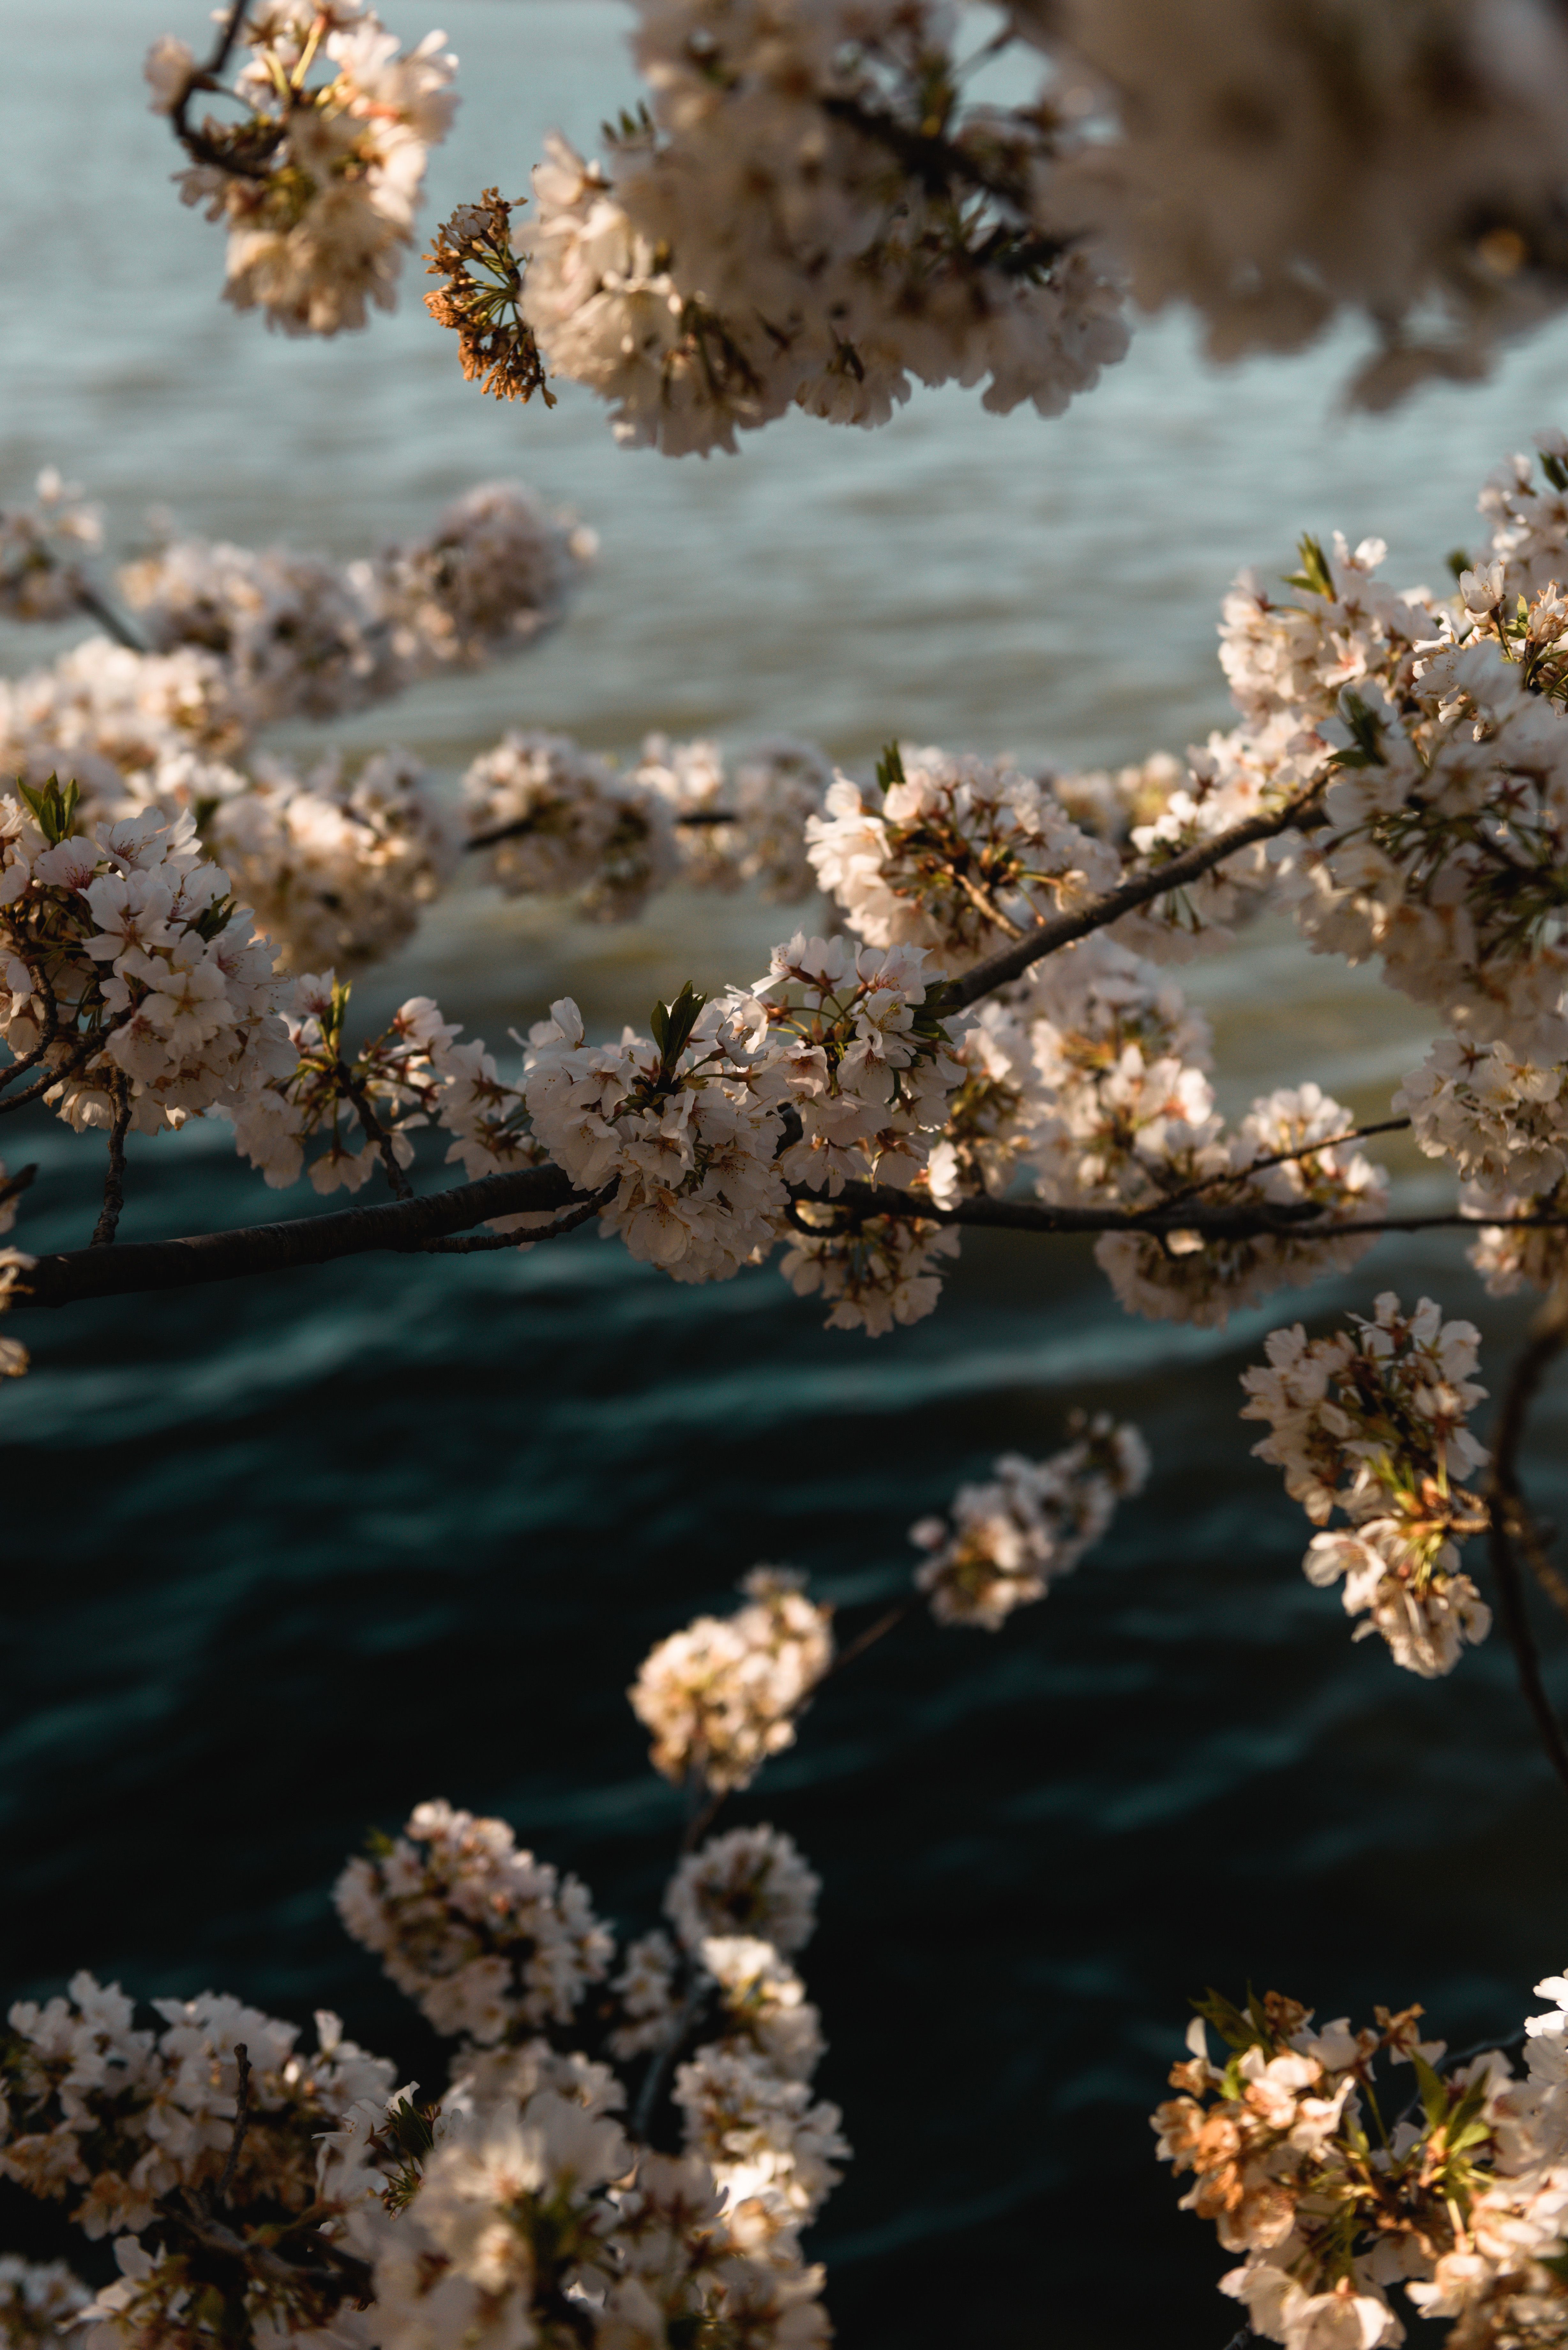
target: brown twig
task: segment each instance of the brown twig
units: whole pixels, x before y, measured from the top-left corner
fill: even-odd
[[[105,1180],[103,1205],[88,1246],[96,1248],[113,1243],[124,1202],[125,1140],[131,1117],[131,1099],[130,1083],[122,1075],[109,1083],[114,1107],[109,1136],[109,1161]]]
[[[610,1201],[618,1187],[618,1177],[597,1192],[545,1227],[525,1227],[514,1232],[463,1235],[431,1243],[420,1253],[451,1254],[487,1252],[517,1247],[564,1235],[585,1223]]]
[[[535,815],[511,820],[484,831],[469,834],[462,845],[465,852],[483,849],[536,830],[538,819]],[[726,810],[704,810],[672,814],[671,821],[678,826],[715,827],[733,825],[741,820],[737,813]]]
[[[237,2071],[236,2106],[234,2132],[225,2163],[215,2190],[216,2202],[226,2208],[249,2120],[251,2069],[247,2044],[236,2043],[234,2049]]]
[[[877,1642],[906,1621],[914,1609],[915,1602],[911,1597],[897,1603],[887,1610],[836,1655],[821,1678],[824,1681],[842,1671]]]
[[[372,1107],[366,1086],[356,1078],[339,1053],[336,1062],[339,1084],[352,1104],[367,1139],[377,1149],[394,1195],[400,1201],[413,1198],[411,1184],[397,1159],[391,1136]]]
[[[124,648],[140,655],[146,655],[151,649],[144,639],[84,574],[73,568],[68,575],[79,608],[98,621],[107,633]]]
[[[282,122],[265,127],[251,153],[244,153],[233,143],[220,145],[189,126],[188,108],[198,89],[215,90],[244,23],[250,0],[234,0],[206,63],[192,76],[171,112],[171,124],[178,140],[193,159],[236,176],[262,180],[270,176],[270,158],[282,140],[286,127]]]
[[[1271,1168],[1297,1161],[1381,1134],[1408,1129],[1412,1122],[1407,1116],[1374,1123],[1313,1143],[1259,1158],[1241,1167],[1227,1169],[1176,1191],[1163,1195],[1158,1204],[1161,1211],[1224,1183],[1241,1180]]]
[[[1127,913],[1199,878],[1242,849],[1277,836],[1299,825],[1315,811],[1325,785],[1321,781],[1274,813],[1253,817],[1157,867],[1131,876],[1114,889],[1072,913],[1059,915],[1031,928],[1019,941],[997,951],[948,984],[942,1000],[945,1010],[960,1010],[1020,976],[1035,961],[1087,936]]]
[[[1488,1488],[1489,1546],[1501,1619],[1513,1651],[1521,1691],[1547,1758],[1568,1790],[1568,1744],[1543,1685],[1515,1547],[1532,1523],[1520,1484],[1519,1456],[1531,1407],[1548,1367],[1568,1340],[1568,1282],[1552,1293],[1536,1315],[1505,1390],[1493,1440],[1491,1468]]]

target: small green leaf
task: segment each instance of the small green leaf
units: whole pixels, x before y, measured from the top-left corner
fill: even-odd
[[[1429,2126],[1435,2129],[1443,2123],[1449,2113],[1449,2100],[1445,2086],[1427,2059],[1413,2048],[1411,2060],[1417,2082],[1422,2105]]]
[[[1297,547],[1302,567],[1298,573],[1287,576],[1286,584],[1333,600],[1335,592],[1332,574],[1320,544],[1310,534],[1303,534]]]
[[[1568,468],[1560,458],[1549,452],[1541,452],[1541,460],[1542,470],[1550,484],[1560,492],[1568,489]]]
[[[1257,2043],[1259,2035],[1250,2022],[1231,2002],[1210,1986],[1201,1999],[1193,1999],[1189,2002],[1199,2015],[1217,2031],[1227,2045],[1237,2051],[1243,2051]]]
[[[1466,571],[1473,567],[1471,558],[1467,550],[1460,546],[1449,551],[1445,559],[1448,567],[1456,580]]]
[[[880,789],[885,793],[895,784],[902,784],[906,779],[899,746],[895,740],[885,746],[877,761],[876,768],[876,780]]]
[[[656,1003],[650,1016],[650,1027],[660,1052],[660,1075],[667,1079],[672,1074],[708,999],[688,981],[670,1003]]]
[[[41,788],[34,789],[18,778],[18,789],[50,846],[54,846],[70,836],[79,798],[79,787],[74,778],[62,790],[57,775],[52,774]]]

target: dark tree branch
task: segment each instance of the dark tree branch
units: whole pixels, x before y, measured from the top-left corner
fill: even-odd
[[[1501,1619],[1512,1648],[1521,1691],[1544,1752],[1564,1787],[1568,1790],[1568,1744],[1545,1690],[1527,1609],[1516,1544],[1534,1535],[1520,1483],[1519,1455],[1531,1408],[1545,1373],[1568,1339],[1568,1283],[1548,1298],[1536,1316],[1505,1391],[1493,1440],[1491,1469],[1488,1488],[1489,1546]]]
[[[1163,1197],[1160,1205],[1164,1210],[1220,1186],[1278,1166],[1299,1161],[1378,1135],[1408,1129],[1412,1122],[1408,1117],[1401,1117],[1364,1126],[1324,1139],[1262,1157],[1239,1169],[1228,1169]]]
[[[146,1291],[176,1289],[257,1274],[275,1274],[379,1250],[410,1253],[450,1233],[466,1231],[494,1216],[524,1211],[566,1209],[584,1204],[562,1170],[550,1166],[497,1173],[427,1197],[349,1209],[324,1215],[171,1240],[40,1256],[13,1293],[13,1311],[33,1306],[61,1306],[94,1298]]]
[[[214,91],[243,26],[250,0],[234,0],[205,64],[193,74],[171,112],[171,122],[177,139],[192,159],[236,176],[262,180],[270,176],[270,159],[285,134],[285,124],[265,125],[245,151],[233,142],[220,144],[191,127],[187,115],[191,101],[198,90]]]
[[[124,648],[140,655],[146,655],[151,649],[145,639],[95,586],[79,571],[73,570],[69,575],[73,592],[81,609],[96,619],[108,634]]]
[[[109,1137],[109,1162],[106,1173],[103,1205],[88,1246],[99,1248],[114,1243],[124,1201],[125,1139],[130,1122],[132,1106],[130,1082],[122,1076],[110,1082],[114,1108]]]
[[[1243,848],[1278,836],[1300,824],[1315,811],[1325,784],[1322,781],[1273,814],[1258,816],[1159,865],[1129,877],[1110,892],[1072,913],[1056,916],[1032,928],[1018,941],[994,952],[948,984],[942,1000],[945,1010],[961,1010],[1019,976],[1037,960],[1089,935],[1125,914],[1199,879]]]
[[[479,850],[529,834],[537,828],[537,816],[528,816],[514,819],[484,831],[469,834],[462,845],[465,852]],[[678,826],[706,827],[728,827],[741,821],[736,812],[725,810],[703,810],[686,813],[671,812],[671,821]]]
[[[392,1191],[399,1201],[409,1201],[413,1195],[406,1172],[397,1159],[391,1137],[372,1106],[366,1085],[355,1078],[340,1053],[337,1064],[339,1083],[352,1104],[367,1139],[378,1151]]]

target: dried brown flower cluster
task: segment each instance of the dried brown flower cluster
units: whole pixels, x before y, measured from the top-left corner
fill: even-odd
[[[428,258],[428,273],[448,279],[446,286],[425,295],[425,306],[437,323],[458,332],[463,376],[499,399],[527,400],[538,390],[548,407],[556,405],[534,335],[519,315],[524,265],[511,245],[510,216],[514,207],[494,188],[484,190],[477,203],[459,206],[439,228]]]

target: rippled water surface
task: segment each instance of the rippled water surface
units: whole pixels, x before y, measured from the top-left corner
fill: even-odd
[[[298,2015],[327,2001],[433,2080],[433,2054],[328,1910],[341,1855],[427,1793],[503,1813],[630,1927],[649,1918],[677,1819],[620,1695],[644,1648],[763,1557],[797,1561],[848,1607],[899,1587],[908,1523],[1004,1448],[1048,1451],[1075,1402],[1136,1415],[1154,1448],[1154,1482],[1079,1575],[998,1638],[909,1628],[825,1694],[795,1750],[737,1810],[788,1826],[827,1882],[809,1974],[834,2045],[824,2074],[858,2155],[816,2238],[847,2344],[1218,2345],[1232,2328],[1209,2289],[1221,2260],[1148,2158],[1146,2124],[1196,1987],[1278,1983],[1334,2013],[1419,1997],[1457,2039],[1503,2027],[1568,1949],[1558,1797],[1534,1757],[1500,1648],[1434,1688],[1397,1674],[1298,1574],[1304,1524],[1248,1452],[1235,1378],[1292,1299],[1209,1335],[1120,1318],[1085,1252],[1065,1243],[971,1240],[937,1316],[877,1344],[827,1333],[772,1273],[683,1291],[586,1234],[517,1262],[368,1260],[304,1275],[30,1318],[37,1368],[5,1395],[5,1983],[36,1992],[83,1962],[143,1991],[226,1986]],[[711,465],[618,452],[587,399],[510,412],[471,393],[414,297],[367,336],[302,348],[221,307],[217,234],[177,205],[136,75],[164,0],[0,0],[0,497],[52,460],[106,501],[121,546],[157,504],[199,532],[356,551],[423,525],[441,499],[480,478],[520,472],[599,531],[603,558],[569,625],[523,665],[427,688],[338,732],[407,743],[452,773],[507,723],[556,725],[620,752],[654,726],[746,737],[787,727],[858,760],[890,734],[1098,762],[1186,743],[1225,717],[1212,632],[1217,597],[1242,560],[1277,565],[1301,526],[1386,536],[1401,577],[1430,577],[1475,529],[1473,492],[1490,462],[1561,412],[1566,335],[1542,339],[1480,390],[1433,392],[1395,422],[1345,420],[1334,404],[1345,351],[1213,375],[1179,326],[1151,328],[1101,392],[1051,425],[927,394],[877,437],[792,422]],[[753,975],[778,918],[745,901],[670,900],[618,933],[468,893],[368,989],[367,1014],[420,987],[493,1040],[568,988],[605,1029],[674,983]],[[523,179],[550,122],[583,140],[633,88],[611,0],[445,0],[466,99],[433,201]],[[1422,1022],[1368,977],[1312,962],[1272,930],[1193,980],[1216,1023],[1226,1104],[1308,1073],[1372,1117],[1420,1047]],[[136,1150],[127,1237],[192,1230],[279,1211],[213,1132]],[[1304,1309],[1324,1317],[1390,1284],[1480,1318],[1493,1375],[1521,1315],[1486,1303],[1450,1241],[1397,1241]],[[42,1164],[25,1236],[40,1247],[79,1244],[94,1215],[94,1154],[44,1124],[5,1148]],[[1568,1504],[1562,1407],[1547,1402],[1532,1465],[1547,1503]],[[9,634],[12,668],[54,647]]]

